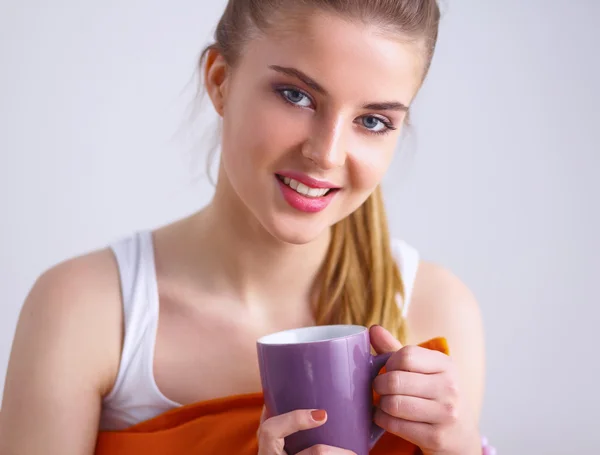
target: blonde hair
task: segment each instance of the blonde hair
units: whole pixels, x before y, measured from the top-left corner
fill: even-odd
[[[333,226],[331,240],[322,273],[321,291],[315,309],[316,324],[328,324],[332,323],[365,325],[380,324],[398,337],[401,341],[405,340],[406,330],[397,302],[397,298],[404,295],[404,286],[398,267],[391,250],[387,221],[381,189],[378,186],[365,202],[353,213]]]
[[[315,324],[358,324],[368,326],[379,323],[404,342],[406,337],[406,325],[397,302],[404,297],[404,284],[396,261],[393,255],[381,187],[377,188],[358,209],[332,227],[332,235],[325,262],[320,275],[321,289],[314,306]],[[423,79],[429,70],[437,40],[440,16],[440,11],[436,0],[301,0],[229,0],[214,34],[214,43],[205,48],[200,57],[199,66],[202,71],[207,53],[211,50],[217,50],[233,68],[246,42],[252,38],[254,32],[266,32],[280,15],[289,12],[298,12],[298,8],[315,8],[339,14],[343,17],[373,23],[391,32],[396,32],[407,38],[417,40],[422,46],[426,56]]]

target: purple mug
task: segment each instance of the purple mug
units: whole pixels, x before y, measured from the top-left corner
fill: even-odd
[[[323,444],[350,450],[359,455],[366,455],[385,431],[373,423],[373,400],[372,382],[392,354],[371,355],[369,331],[366,327],[354,325],[332,325],[301,328],[276,333],[260,338],[257,342],[258,358],[265,403],[269,415],[274,416],[300,409],[324,409],[328,415],[328,421],[320,427],[295,433],[285,439],[285,450],[288,455],[293,455],[314,445]]]

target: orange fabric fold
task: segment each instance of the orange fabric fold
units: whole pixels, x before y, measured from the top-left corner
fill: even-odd
[[[194,455],[198,454],[209,455],[256,455],[258,450],[256,434],[263,405],[263,397],[261,393],[228,397],[202,402],[177,408],[122,431],[101,431],[98,436],[95,455]],[[372,455],[414,455],[418,450],[416,446],[386,432],[371,452]],[[435,338],[419,346],[449,354],[448,346],[444,338]]]

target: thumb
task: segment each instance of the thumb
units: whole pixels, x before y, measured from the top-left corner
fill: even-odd
[[[373,347],[375,351],[379,354],[391,352],[395,352],[399,350],[403,347],[399,340],[398,340],[387,330],[381,326],[377,325],[373,325],[370,329],[370,340]]]

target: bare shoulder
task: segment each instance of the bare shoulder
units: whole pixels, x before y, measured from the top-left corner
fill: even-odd
[[[46,341],[67,343],[66,349],[96,354],[90,358],[82,357],[82,361],[104,368],[108,371],[96,371],[96,378],[110,378],[118,367],[122,334],[122,311],[119,274],[115,258],[110,249],[103,249],[62,262],[43,273],[36,281],[25,301],[19,319],[18,329],[27,333],[27,340],[32,341],[46,337],[51,339]],[[110,387],[110,383],[102,386]]]
[[[411,302],[408,313],[408,319],[411,330],[421,337],[451,336],[458,331],[462,333],[466,329],[479,329],[481,324],[480,309],[475,297],[466,284],[451,271],[435,263],[421,261],[416,278]],[[476,337],[480,333],[473,333],[472,336]]]
[[[115,258],[110,249],[107,248],[69,259],[54,266],[40,275],[34,284],[26,300],[25,305],[45,307],[52,305],[58,306],[60,310],[94,309],[98,301],[103,300],[108,296],[120,298],[120,287],[118,270]]]
[[[21,310],[8,367],[0,423],[0,453],[51,453],[76,454],[89,453],[95,440],[102,396],[111,388],[118,370],[122,333],[122,318],[119,275],[115,259],[110,250],[105,249],[65,261],[44,272],[35,282]]]
[[[477,414],[481,405],[484,385],[485,353],[484,333],[480,307],[473,293],[463,281],[448,269],[430,262],[421,261],[417,275],[407,317],[410,344],[415,344],[436,337],[446,337],[451,354],[473,401]]]

